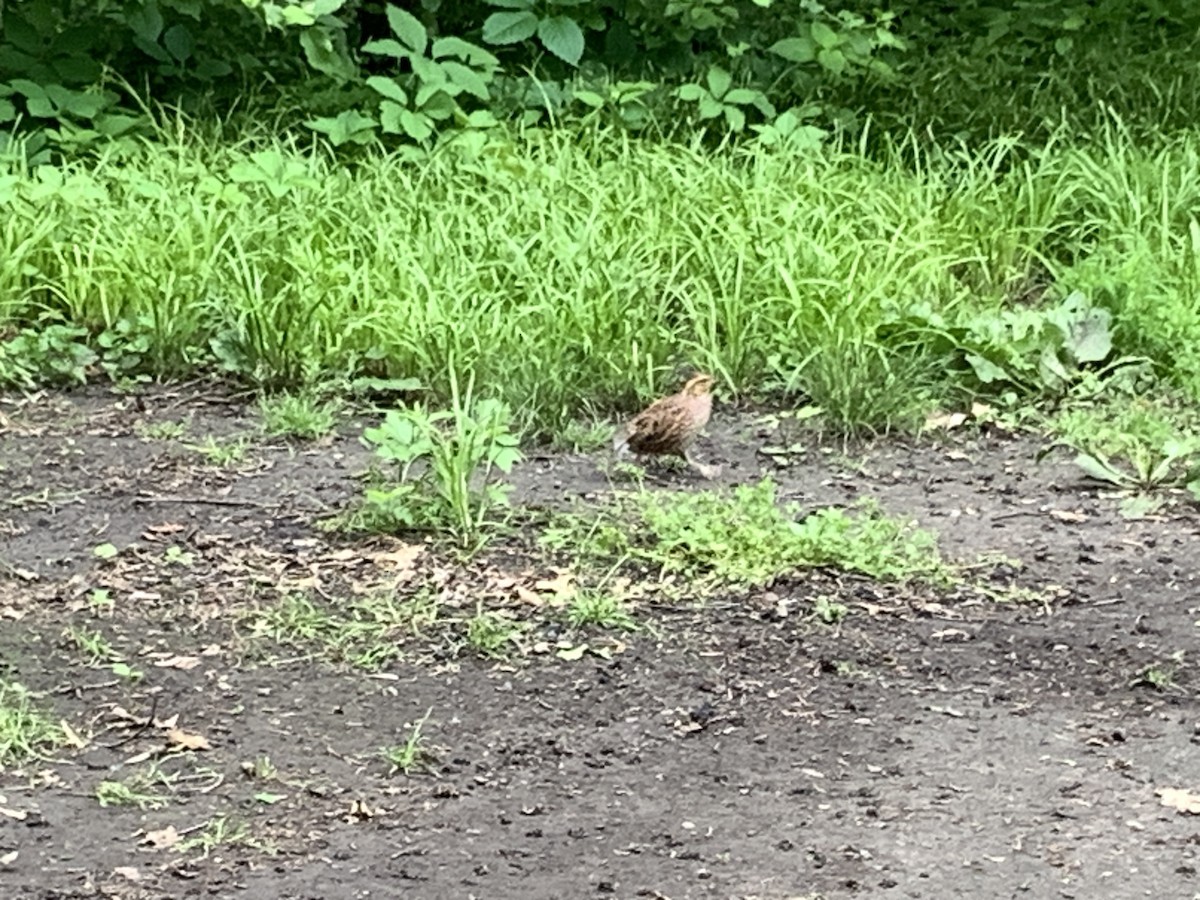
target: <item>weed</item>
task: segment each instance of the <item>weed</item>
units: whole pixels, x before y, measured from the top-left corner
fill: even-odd
[[[584,589],[578,592],[567,607],[566,616],[568,623],[575,628],[590,626],[608,629],[635,630],[637,625],[622,599],[613,593]]]
[[[95,796],[101,807],[122,806],[132,806],[142,810],[164,808],[170,801],[171,795],[153,789],[154,785],[161,782],[161,778],[157,778],[152,774],[139,774],[123,781],[107,780],[100,782],[95,789]]]
[[[431,755],[425,747],[422,731],[432,712],[432,706],[422,718],[412,725],[408,736],[404,743],[383,748],[381,754],[391,767],[390,775],[398,771],[409,776],[420,766],[424,765],[431,759]]]
[[[105,636],[101,632],[81,627],[69,626],[64,632],[64,637],[86,656],[88,665],[109,664],[120,659],[120,655]]]
[[[288,594],[272,605],[260,607],[248,614],[251,635],[302,648],[311,648],[331,662],[344,663],[368,671],[376,671],[402,654],[400,642],[405,636],[416,634],[438,621],[438,605],[429,593],[419,592],[406,597],[385,593],[366,595],[334,610],[317,604],[303,594]]]
[[[584,453],[596,451],[609,446],[612,438],[612,428],[608,424],[592,421],[573,419],[567,422],[552,434],[551,445],[552,449],[562,452]]]
[[[264,429],[268,434],[278,436],[290,436],[306,440],[316,440],[332,432],[335,428],[338,406],[335,402],[322,400],[311,391],[261,396],[259,400],[259,409]]]
[[[756,485],[738,486],[731,492],[715,491],[675,494],[645,491],[626,496],[598,516],[561,518],[543,533],[542,542],[551,549],[581,551],[601,558],[642,560],[666,572],[678,572],[692,579],[707,578],[719,583],[752,585],[763,583],[800,567],[832,566],[887,580],[919,579],[944,584],[951,579],[950,571],[941,560],[934,535],[883,515],[875,504],[865,500],[852,514],[838,509],[822,509],[801,518],[795,504],[777,505],[774,483],[765,478]]]
[[[165,550],[162,558],[164,563],[168,565],[176,565],[187,568],[194,565],[195,557],[192,552],[182,550],[178,545],[171,545]]]
[[[480,608],[475,615],[466,621],[466,643],[475,651],[485,657],[497,659],[507,657],[510,647],[517,644],[523,630],[522,625],[509,616],[499,612],[485,611]]]
[[[1170,403],[1136,398],[1123,398],[1097,407],[1073,409],[1060,414],[1053,424],[1059,437],[1053,446],[1064,445],[1076,451],[1075,464],[1090,478],[1125,490],[1148,491],[1164,487],[1185,487],[1200,500],[1200,430],[1194,413]]]
[[[183,853],[199,850],[202,857],[206,857],[219,847],[238,845],[250,847],[265,852],[273,852],[273,848],[255,837],[247,824],[243,822],[235,822],[225,815],[212,819],[196,832],[181,839],[175,846],[176,851]]]
[[[15,682],[0,680],[0,770],[33,759],[42,758],[43,752],[61,744],[63,740],[63,734],[46,714],[36,706],[30,693],[25,687]]]
[[[136,427],[137,433],[146,440],[179,440],[187,435],[189,426],[185,421],[165,421],[154,423],[139,423]]]
[[[210,465],[224,468],[236,465],[244,460],[249,446],[248,440],[243,437],[222,440],[210,435],[205,437],[201,444],[187,444],[187,448],[198,454]]]
[[[833,625],[840,624],[849,613],[848,607],[825,596],[820,596],[813,602],[813,616],[826,625]]]
[[[487,539],[495,509],[506,504],[509,486],[490,480],[496,470],[507,473],[520,458],[517,438],[510,430],[510,412],[500,401],[473,398],[473,380],[460,394],[456,377],[451,376],[452,409],[433,413],[418,405],[389,412],[381,426],[365,430],[364,439],[373,446],[378,457],[397,466],[399,482],[369,489],[364,505],[347,521],[353,525],[385,523],[403,528],[434,528],[448,531],[461,549],[470,552],[480,549]]]

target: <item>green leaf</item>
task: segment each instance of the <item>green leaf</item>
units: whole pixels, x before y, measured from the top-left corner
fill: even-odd
[[[761,92],[753,89],[745,88],[738,88],[730,91],[722,97],[722,101],[727,104],[746,105],[755,103],[762,97]]]
[[[1081,318],[1070,324],[1066,347],[1078,363],[1101,362],[1109,356],[1113,348],[1111,332],[1111,315],[1107,310],[1100,308],[1092,308]]]
[[[458,62],[446,61],[440,64],[445,74],[451,82],[481,100],[486,101],[490,99],[487,81],[479,72]]]
[[[1108,461],[1087,453],[1079,453],[1074,460],[1074,464],[1081,469],[1089,476],[1096,480],[1120,486],[1128,485],[1129,477],[1111,465]]]
[[[722,99],[729,89],[732,83],[732,76],[722,68],[718,66],[714,66],[709,69],[706,78],[710,91],[714,98]]]
[[[367,144],[374,139],[377,122],[372,118],[353,109],[343,111],[336,118],[325,117],[312,120],[305,123],[310,129],[326,135],[334,146],[341,146],[347,143]]]
[[[984,384],[989,384],[997,382],[1009,381],[1010,377],[1007,371],[987,358],[972,354],[966,354],[965,360],[971,367],[977,379]]]
[[[792,37],[778,41],[770,47],[769,51],[791,62],[798,63],[805,63],[813,61],[816,56],[816,48],[814,43],[811,39],[802,37]]]
[[[254,801],[265,804],[272,805],[286,799],[287,795],[264,792],[258,792],[253,795]]]
[[[725,108],[720,102],[705,92],[699,102],[698,110],[701,117],[705,119],[714,118],[722,114]]]
[[[723,109],[724,116],[731,130],[735,132],[740,132],[745,129],[746,120],[745,113],[739,108],[735,106],[725,106]]]
[[[441,59],[447,56],[455,56],[473,66],[490,69],[499,66],[499,60],[486,49],[457,37],[450,36],[436,39],[431,47],[431,56],[435,59]]]
[[[602,108],[605,104],[605,99],[599,94],[593,91],[585,90],[575,90],[573,93],[573,99],[581,103],[594,109]]]
[[[539,38],[547,50],[572,66],[577,66],[583,54],[585,43],[583,32],[574,20],[566,16],[556,16],[542,19],[538,25],[537,32]]]
[[[371,76],[366,80],[366,84],[382,96],[394,101],[402,106],[407,106],[408,98],[403,88],[392,79],[380,76]]]
[[[345,52],[344,39],[336,35],[329,29],[318,25],[301,31],[300,42],[309,65],[319,72],[344,81],[353,80],[356,75],[356,67]]]
[[[700,100],[703,96],[708,96],[708,92],[701,86],[697,84],[684,84],[677,89],[677,96],[681,99],[690,102],[694,102]]]
[[[0,123],[10,122],[16,118],[16,108],[8,99],[0,99]]]
[[[404,134],[405,131],[401,121],[401,114],[407,110],[406,102],[402,104],[385,99],[380,106],[380,125],[385,133],[392,134]]]
[[[817,53],[817,60],[820,65],[828,71],[836,75],[842,74],[846,68],[846,61],[845,57],[841,51],[836,49],[823,49]]]
[[[129,13],[124,16],[124,21],[138,37],[151,44],[156,43],[162,31],[164,22],[157,3],[149,2]]]
[[[104,543],[93,548],[93,554],[96,558],[104,560],[112,559],[117,556],[119,552],[116,546],[111,543]]]
[[[407,48],[397,41],[392,39],[382,39],[368,42],[361,47],[362,52],[391,56],[398,59],[402,59],[409,56],[410,52]]]
[[[184,62],[192,56],[195,48],[195,41],[189,29],[184,24],[175,24],[164,33],[162,42],[167,51],[179,62]]]
[[[400,119],[402,127],[406,133],[416,141],[426,141],[433,133],[432,121],[425,115],[405,109],[401,111]]]
[[[527,11],[519,12],[499,12],[491,14],[485,21],[482,34],[485,41],[492,44],[503,45],[516,43],[526,40],[534,35],[538,28],[538,18],[534,13]]]
[[[391,31],[415,53],[424,54],[425,49],[428,42],[428,35],[425,26],[412,14],[394,5],[389,5],[386,12]]]
[[[814,21],[811,26],[811,34],[814,41],[824,49],[831,49],[837,47],[840,42],[839,36],[829,26],[822,22],[818,21]]]

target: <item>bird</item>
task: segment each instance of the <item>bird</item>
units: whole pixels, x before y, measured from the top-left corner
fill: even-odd
[[[690,445],[709,421],[712,410],[712,388],[715,380],[711,375],[699,373],[692,376],[678,393],[659,399],[618,428],[613,440],[613,449],[618,459],[628,451],[640,455],[674,456],[682,459],[706,478],[713,478],[719,469],[707,466],[693,459],[689,452]]]

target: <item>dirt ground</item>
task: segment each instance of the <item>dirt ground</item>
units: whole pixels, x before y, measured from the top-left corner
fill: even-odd
[[[236,466],[214,467],[180,445],[201,435],[250,433],[253,413],[196,387],[123,396],[101,390],[0,399],[0,675],[25,683],[79,739],[22,770],[0,773],[0,896],[7,898],[744,898],[1200,898],[1200,818],[1163,803],[1160,790],[1200,790],[1200,707],[1195,663],[1200,635],[1196,508],[1181,502],[1145,520],[1122,519],[1117,500],[1085,484],[1060,460],[1036,461],[1036,441],[976,432],[843,454],[810,447],[782,469],[757,451],[773,439],[763,424],[719,411],[700,455],[725,464],[724,482],[752,481],[769,468],[785,496],[815,507],[873,495],[886,510],[937,530],[945,555],[963,561],[998,553],[1015,561],[1000,568],[1033,599],[987,600],[974,591],[937,596],[829,572],[801,572],[749,597],[704,603],[644,603],[637,615],[651,627],[621,637],[612,653],[569,660],[538,651],[499,663],[433,640],[371,672],[249,635],[242,613],[287,579],[325,591],[379,575],[409,578],[396,543],[348,540],[314,528],[313,521],[353,496],[368,459],[353,434],[303,447],[260,437]],[[517,469],[517,502],[547,505],[611,491],[600,457],[538,454]],[[445,574],[445,593],[473,606],[512,588],[530,561],[497,547],[483,571]],[[162,808],[99,804],[95,789],[151,767],[164,775]],[[429,766],[408,776],[390,772],[377,750],[403,742],[424,715]],[[99,630],[141,678],[119,677],[65,636],[71,627]],[[833,596],[851,610],[838,627],[817,623],[807,609],[817,595]],[[186,420],[190,438],[147,437],[146,424]],[[110,611],[93,610],[96,589],[109,591]],[[194,840],[223,821],[226,840]],[[93,554],[105,542],[121,551],[115,560]],[[678,490],[697,488],[695,479],[673,476]]]

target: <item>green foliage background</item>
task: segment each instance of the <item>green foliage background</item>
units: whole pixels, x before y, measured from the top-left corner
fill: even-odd
[[[906,424],[947,393],[1054,398],[1137,360],[1198,399],[1200,226],[1197,222],[1200,7],[1186,0],[963,3],[764,0],[12,0],[0,6],[0,383],[25,385],[106,375],[117,380],[216,371],[272,388],[332,378],[406,379],[445,397],[455,377],[492,385],[527,427],[551,431],[576,415],[629,405],[670,383],[688,363],[717,370],[725,389],[818,401],[845,430]]]

